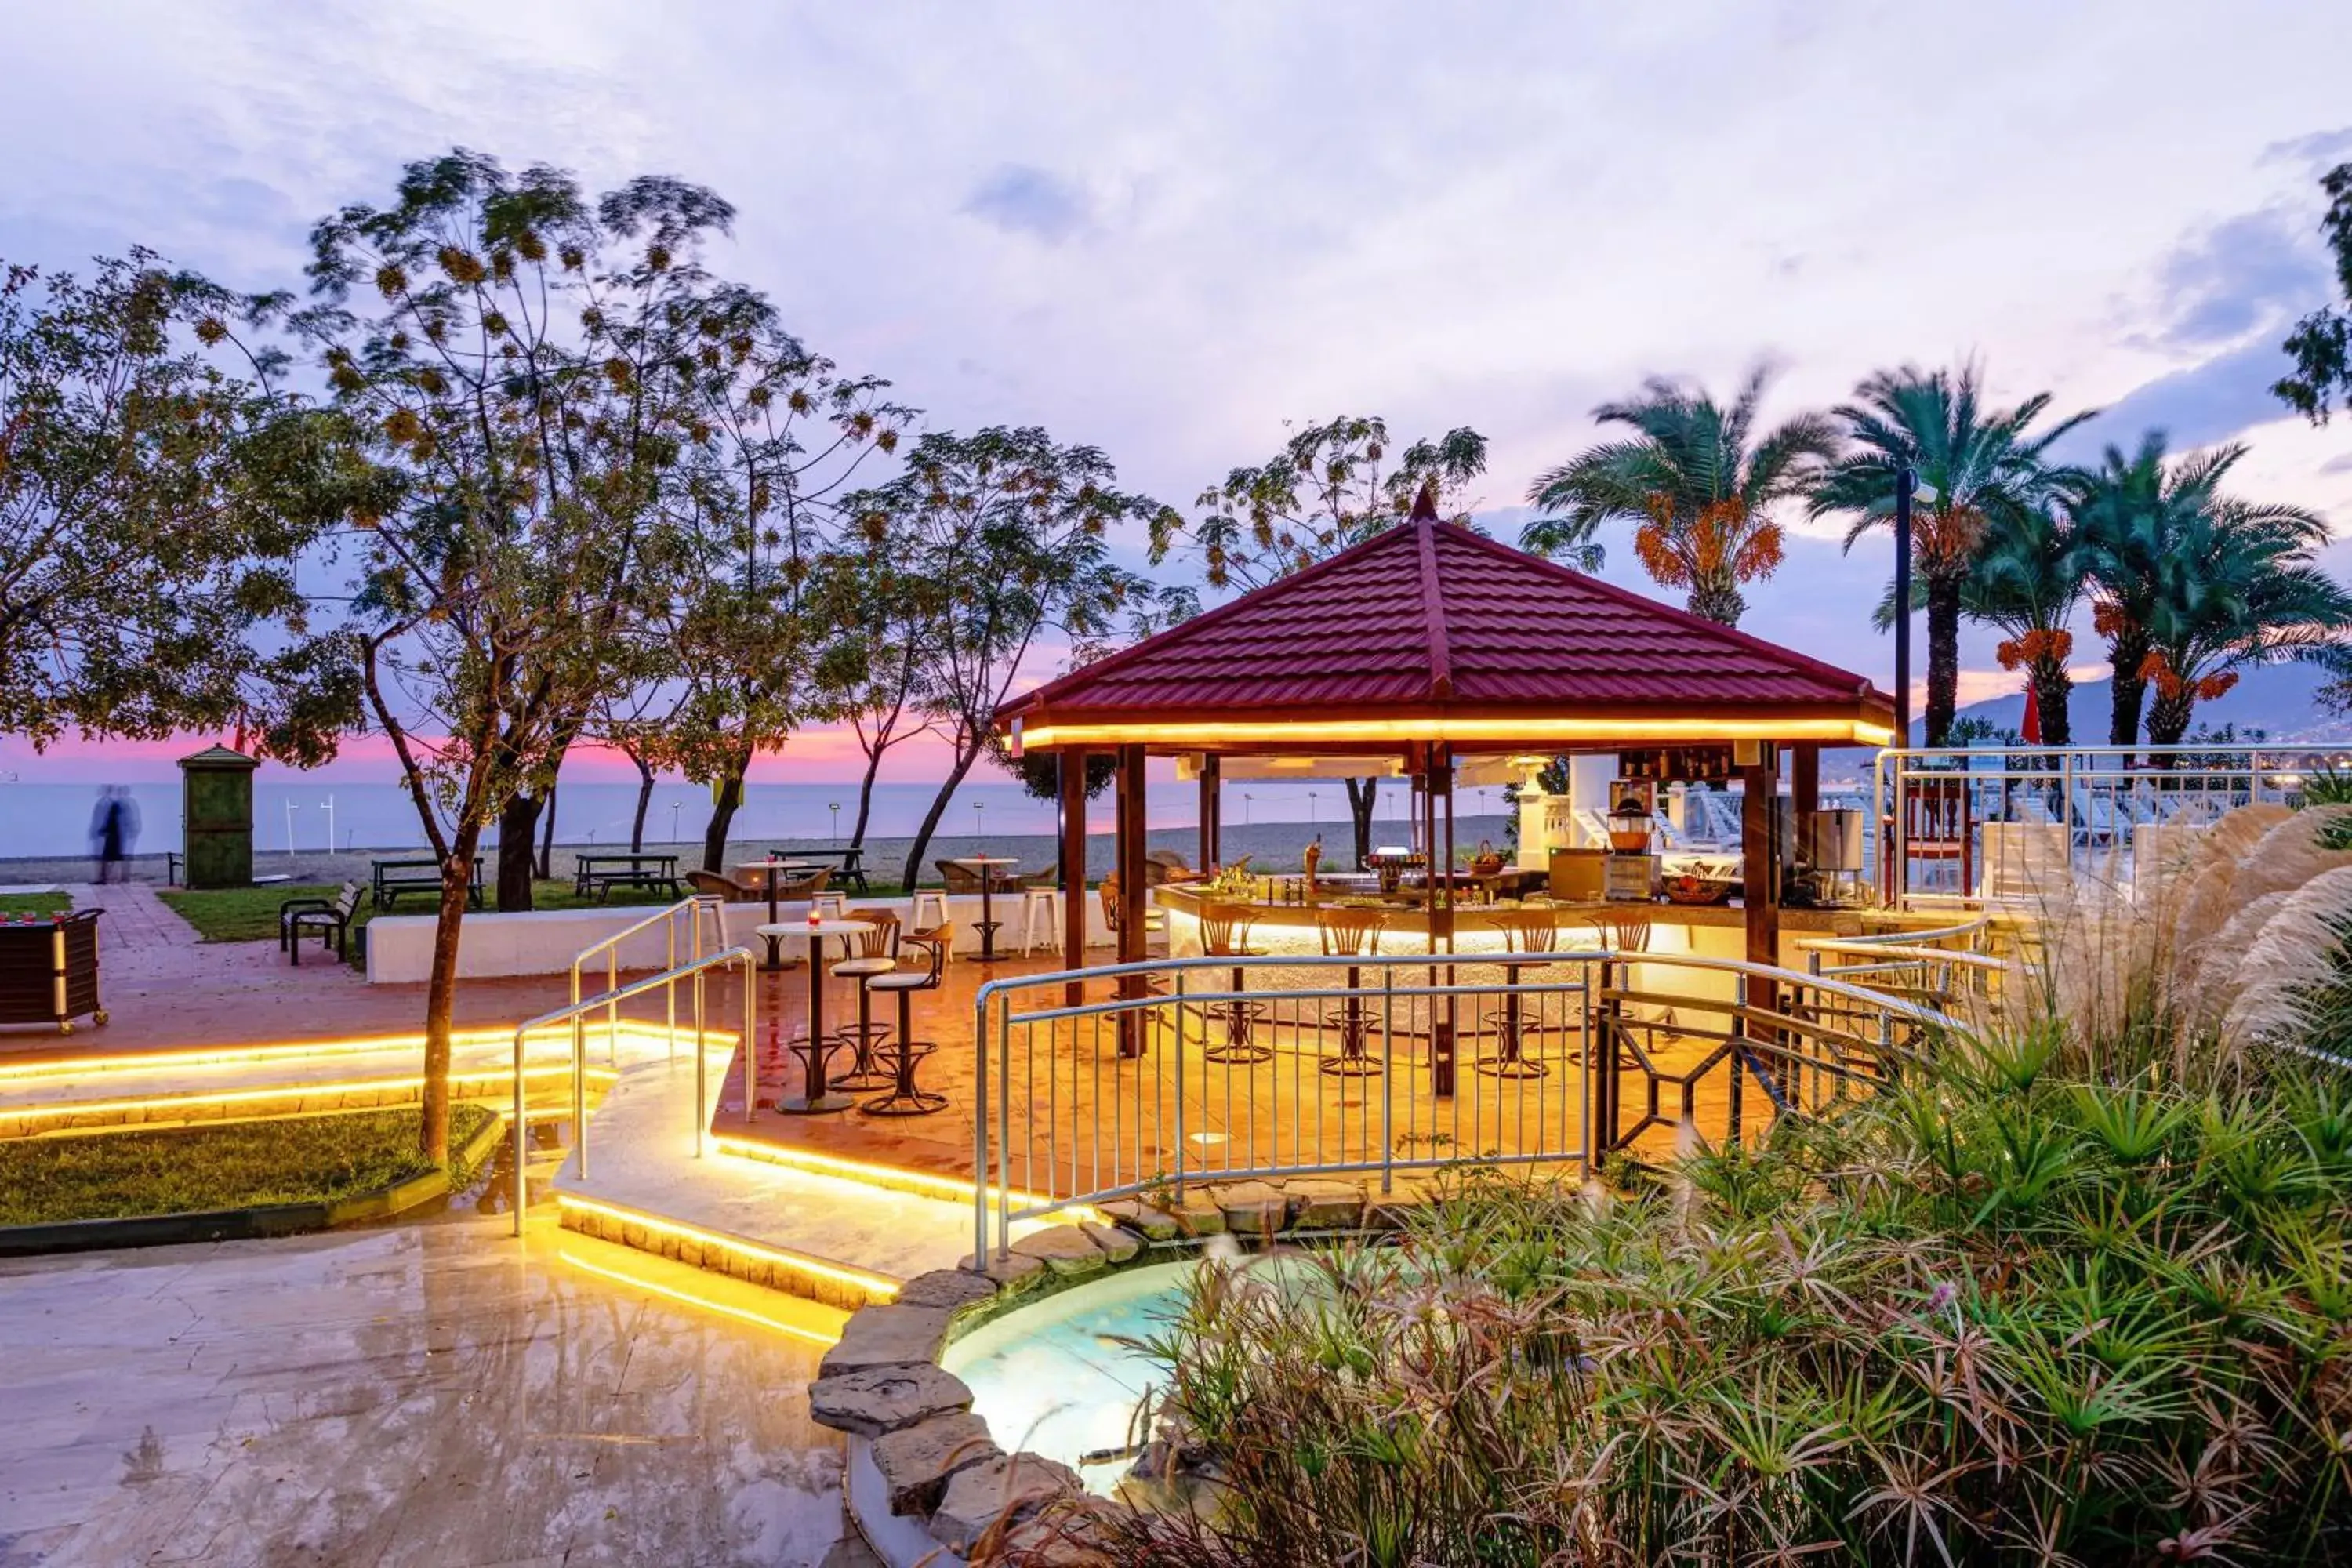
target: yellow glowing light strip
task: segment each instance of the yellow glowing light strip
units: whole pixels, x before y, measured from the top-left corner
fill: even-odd
[[[971,1183],[927,1172],[860,1161],[811,1150],[720,1134],[713,1139],[720,1153],[798,1170],[809,1173],[840,1178],[964,1205],[972,1204],[976,1191]],[[1052,1204],[1053,1198],[1015,1189],[1009,1194],[1013,1206],[1026,1208]],[[1101,1219],[1097,1213],[1087,1205],[1073,1205],[1064,1211],[1072,1221]],[[991,1188],[992,1203],[998,1194]]]
[[[755,1324],[814,1345],[829,1348],[838,1342],[838,1335],[827,1335],[741,1307],[706,1298],[628,1273],[593,1263],[567,1250],[558,1249],[560,1261],[588,1273],[622,1285],[704,1310],[720,1314]]]
[[[1893,741],[1892,728],[1856,719],[1451,719],[1167,723],[1060,723],[1024,729],[1024,745],[1033,748],[1136,743],[1215,747],[1258,743],[1298,745],[1415,742],[1725,742],[1744,741],[1819,742],[1884,747]]]
[[[391,1079],[291,1083],[242,1089],[155,1095],[142,1099],[105,1101],[55,1100],[23,1106],[0,1107],[0,1120],[17,1120],[51,1115],[95,1115],[136,1109],[163,1110],[202,1105],[229,1104],[336,1094],[423,1089],[423,1076]],[[512,1079],[510,1068],[495,1066],[453,1073],[452,1080]],[[526,1067],[525,1079],[570,1076],[569,1064],[552,1063]],[[590,1067],[588,1077],[610,1081],[618,1076],[610,1068]]]
[[[420,1050],[425,1042],[421,1034],[302,1042],[287,1042],[94,1057],[50,1057],[21,1063],[0,1064],[0,1082],[120,1070],[166,1070],[193,1067],[241,1065],[283,1059]],[[461,1032],[452,1037],[452,1049],[512,1046],[513,1029]],[[662,1026],[625,1021],[620,1027],[621,1036],[640,1044],[665,1044],[670,1033]],[[527,1049],[552,1045],[569,1050],[569,1031],[559,1026],[539,1031],[527,1038]],[[731,1031],[705,1029],[706,1048],[732,1048],[739,1041]],[[587,1023],[591,1038],[609,1032],[593,1018]],[[681,1041],[692,1039],[692,1030],[681,1027],[674,1037]]]
[[[770,1247],[656,1215],[643,1211],[559,1191],[556,1197],[560,1207],[574,1209],[630,1224],[778,1266],[813,1279],[827,1279],[861,1289],[881,1301],[896,1299],[901,1282],[889,1277]]]

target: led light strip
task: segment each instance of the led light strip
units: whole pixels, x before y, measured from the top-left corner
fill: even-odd
[[[285,1084],[235,1090],[202,1091],[191,1094],[162,1094],[143,1099],[106,1101],[58,1100],[26,1106],[0,1107],[0,1121],[20,1121],[48,1116],[79,1116],[107,1114],[130,1110],[164,1110],[177,1108],[220,1104],[249,1103],[281,1099],[395,1090],[421,1090],[425,1081],[422,1076],[402,1078]],[[451,1074],[453,1083],[488,1079],[511,1083],[511,1068],[488,1067]],[[569,1064],[557,1062],[525,1067],[525,1080],[571,1076]],[[609,1082],[617,1076],[609,1068],[591,1066],[586,1076]]]
[[[559,1261],[630,1289],[638,1289],[667,1300],[761,1326],[810,1344],[828,1348],[838,1342],[838,1335],[828,1335],[762,1314],[747,1308],[722,1302],[589,1261],[567,1250],[558,1248]]]
[[[812,1150],[718,1133],[712,1142],[719,1153],[818,1174],[967,1205],[973,1204],[976,1194],[972,1184],[923,1171],[865,1162]],[[1051,1198],[1016,1189],[1009,1194],[1012,1206],[1025,1208],[1052,1204]],[[1063,1211],[1074,1221],[1101,1219],[1097,1212],[1082,1205]],[[991,1189],[991,1202],[999,1195]]]
[[[241,1065],[283,1059],[422,1050],[425,1041],[420,1034],[302,1042],[279,1042],[229,1047],[211,1047],[100,1057],[44,1058],[37,1060],[0,1065],[0,1082],[114,1071],[164,1070],[193,1067]],[[672,1034],[661,1026],[629,1021],[620,1026],[620,1036],[635,1043],[655,1046],[692,1041],[692,1030],[682,1028]],[[452,1049],[490,1047],[511,1047],[513,1029],[459,1032],[452,1037]],[[558,1028],[539,1031],[527,1038],[527,1050],[551,1046],[568,1053],[570,1031]],[[706,1049],[733,1049],[739,1039],[732,1031],[705,1029]],[[592,1043],[600,1036],[610,1037],[604,1026],[591,1022],[588,1031]]]
[[[559,1191],[556,1196],[559,1207],[576,1210],[630,1224],[784,1268],[805,1277],[854,1287],[879,1302],[895,1300],[902,1282],[890,1277],[770,1247],[656,1215],[646,1212]]]

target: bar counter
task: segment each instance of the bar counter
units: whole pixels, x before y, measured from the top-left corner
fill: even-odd
[[[1734,958],[1744,956],[1745,912],[1738,902],[1693,906],[1659,900],[1518,903],[1465,902],[1453,911],[1454,952],[1500,953],[1507,946],[1501,917],[1527,910],[1553,910],[1560,917],[1560,951],[1603,947],[1626,925],[1648,921],[1644,951]],[[1430,951],[1428,913],[1415,890],[1387,897],[1334,890],[1310,900],[1248,898],[1211,891],[1205,884],[1173,883],[1152,889],[1153,900],[1168,914],[1170,951],[1174,957],[1197,956],[1202,952],[1200,913],[1204,902],[1248,910],[1248,946],[1265,954],[1318,953],[1323,950],[1318,918],[1322,910],[1381,908],[1389,911],[1377,941],[1382,954],[1417,954]],[[1902,916],[1874,909],[1803,909],[1783,906],[1780,911],[1783,966],[1802,968],[1802,955],[1792,944],[1801,939],[1949,924],[1949,917]]]

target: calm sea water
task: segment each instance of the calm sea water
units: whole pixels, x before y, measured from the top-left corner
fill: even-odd
[[[422,848],[425,839],[406,794],[394,784],[261,778],[255,786],[256,847],[266,851]],[[85,851],[97,790],[92,784],[0,782],[0,857],[77,855]],[[736,839],[845,839],[856,821],[856,784],[754,784],[730,830]],[[941,833],[1041,836],[1055,831],[1055,806],[1002,781],[965,784],[940,822]],[[1223,807],[1225,821],[1343,822],[1347,815],[1345,788],[1336,780],[1314,787],[1294,783],[1228,783]],[[566,782],[558,791],[556,840],[569,846],[627,844],[636,798],[635,785]],[[701,785],[657,784],[645,830],[649,842],[698,842],[709,817],[709,793]],[[181,789],[176,783],[130,784],[142,820],[136,851],[152,853],[181,848]],[[868,837],[911,837],[932,802],[936,785],[884,783],[876,786]],[[1151,792],[1151,826],[1178,827],[1196,821],[1195,786],[1166,782]],[[1378,816],[1405,828],[1407,792],[1399,784],[1383,787]],[[1463,814],[1502,809],[1500,789],[1462,790],[1456,808]],[[1090,809],[1097,831],[1108,829],[1112,807],[1107,792]]]

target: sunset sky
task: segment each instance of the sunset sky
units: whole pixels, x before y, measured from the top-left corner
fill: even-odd
[[[1476,510],[1496,533],[1516,537],[1529,478],[1594,438],[1589,410],[1654,373],[1696,376],[1722,391],[1759,357],[1781,365],[1774,411],[1834,403],[1873,368],[1979,355],[2002,400],[2051,388],[2063,408],[2106,408],[2074,455],[2163,424],[2178,446],[2250,439],[2240,488],[2352,520],[2352,424],[2309,429],[2268,397],[2286,325],[2329,296],[2315,177],[2352,153],[2352,104],[2340,92],[2352,5],[2312,4],[1454,5],[1364,4],[654,5],[610,4],[186,5],[0,1],[0,34],[20,63],[0,104],[0,258],[62,267],[142,243],[243,288],[297,285],[310,224],[338,203],[386,196],[402,163],[458,145],[574,168],[594,188],[655,171],[712,184],[740,209],[736,238],[711,264],[767,289],[797,331],[851,371],[887,374],[933,429],[1029,422],[1107,449],[1127,482],[1182,507],[1230,468],[1273,455],[1288,422],[1379,413],[1401,441],[1468,423],[1494,444]],[[1892,655],[1866,620],[1888,569],[1883,542],[1846,557],[1832,527],[1796,541],[1778,579],[1750,590],[1748,628],[1879,678]],[[0,760],[42,778],[147,770],[183,746]],[[842,738],[809,733],[754,776],[837,778],[855,758]],[[2011,687],[1972,633],[1963,700]],[[366,739],[352,742],[343,776],[388,777],[389,763]],[[1607,574],[1641,584],[1622,532]],[[919,779],[936,762],[910,747],[891,772]]]

